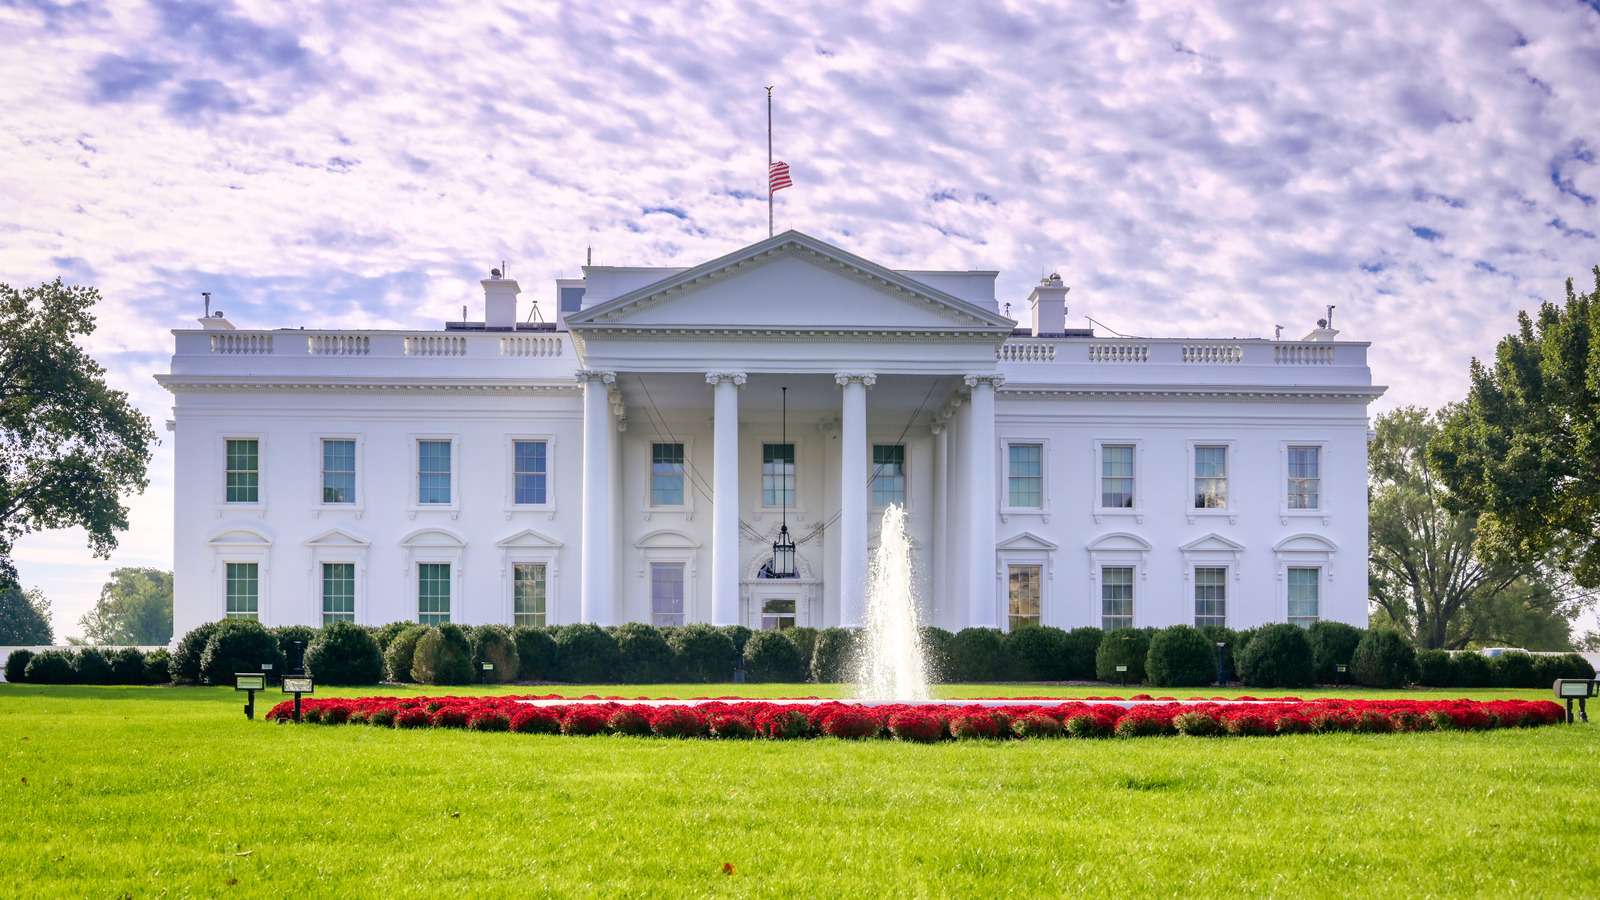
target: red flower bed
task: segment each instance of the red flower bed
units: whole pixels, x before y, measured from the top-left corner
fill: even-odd
[[[526,697],[449,697],[415,698],[304,698],[301,713],[305,723],[407,728],[433,727],[538,734],[596,735],[609,733],[691,738],[786,740],[826,736],[857,740],[888,735],[903,741],[928,742],[946,739],[994,739],[1068,736],[1073,738],[1196,735],[1264,736],[1341,732],[1367,734],[1437,730],[1468,731],[1550,725],[1565,721],[1562,707],[1550,701],[1505,700],[1489,701],[1358,700],[1275,698],[1254,703],[1206,700],[1190,705],[1155,701],[1131,708],[1100,702],[1066,699],[1055,705],[886,705],[870,707],[832,701],[810,704],[728,698],[660,707],[611,698],[604,702],[530,706]],[[292,719],[293,701],[280,702],[266,714],[268,720]]]

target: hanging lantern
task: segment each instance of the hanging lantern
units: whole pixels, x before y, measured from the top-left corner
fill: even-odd
[[[771,577],[778,578],[793,578],[798,576],[795,567],[795,555],[796,549],[785,524],[781,527],[778,540],[773,543],[773,557],[770,565]]]

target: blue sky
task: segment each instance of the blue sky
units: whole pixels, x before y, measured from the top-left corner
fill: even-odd
[[[239,326],[432,327],[482,300],[475,280],[503,258],[532,297],[553,297],[549,279],[576,275],[589,246],[599,264],[693,265],[765,236],[765,92],[776,84],[776,155],[790,163],[795,186],[780,194],[776,220],[896,268],[1000,268],[1002,301],[1020,302],[1040,275],[1059,270],[1073,287],[1070,312],[1137,335],[1263,336],[1306,329],[1332,303],[1344,338],[1372,341],[1374,380],[1391,388],[1375,410],[1460,399],[1470,358],[1489,354],[1518,311],[1561,296],[1568,276],[1587,286],[1600,255],[1600,110],[1600,5],[1572,0],[1216,4],[1207,2],[905,3],[360,3],[0,2],[0,281],[21,285],[61,277],[98,286],[105,298],[90,347],[160,427],[171,401],[151,380],[170,354],[170,328],[191,326],[205,289]],[[24,584],[41,585],[54,600],[58,633],[71,633],[113,565],[170,565],[172,448],[163,444],[113,560],[92,560],[79,533],[28,535],[17,548]]]

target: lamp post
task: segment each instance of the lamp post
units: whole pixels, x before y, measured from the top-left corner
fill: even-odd
[[[793,456],[791,451],[789,458],[782,463],[785,467],[784,477],[780,484],[780,494],[783,506],[780,532],[778,538],[773,544],[773,556],[769,568],[772,578],[793,578],[798,576],[795,566],[795,545],[788,531],[786,521],[787,504],[790,488],[788,467],[793,466]],[[781,388],[783,401],[782,410],[783,433],[781,446],[788,450],[786,427],[787,387]]]
[[[1225,642],[1216,642],[1217,654],[1217,682],[1219,687],[1226,686],[1226,673],[1224,665],[1224,650],[1227,645]]]

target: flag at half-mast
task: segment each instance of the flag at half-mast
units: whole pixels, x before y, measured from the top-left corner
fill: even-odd
[[[788,165],[782,161],[777,161],[770,164],[769,169],[769,196],[777,191],[792,186]]]

